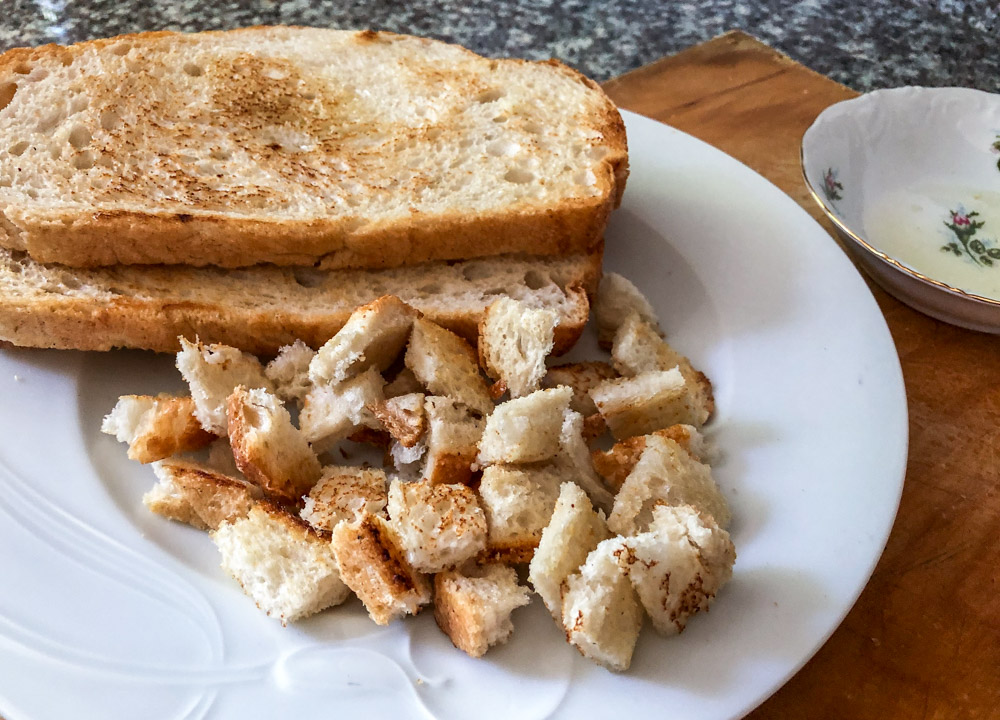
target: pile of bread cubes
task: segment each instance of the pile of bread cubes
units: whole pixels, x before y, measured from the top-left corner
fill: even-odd
[[[512,635],[512,612],[538,595],[567,639],[585,656],[615,671],[627,670],[645,616],[665,636],[681,632],[692,615],[707,608],[731,574],[736,552],[726,530],[731,513],[711,474],[709,446],[699,431],[714,411],[711,383],[664,340],[650,304],[626,278],[609,272],[601,282],[594,308],[601,342],[611,360],[547,366],[557,315],[499,296],[480,323],[478,350],[391,295],[357,309],[343,328],[316,352],[300,341],[283,349],[268,365],[235,348],[183,340],[176,364],[190,388],[190,396],[122,396],[101,428],[129,445],[128,458],[151,464],[159,481],[143,498],[151,511],[209,532],[229,572],[261,609],[284,624],[341,604],[354,593],[380,626],[432,606],[437,623],[456,646],[475,658]],[[346,441],[373,444],[384,454],[383,467],[339,464]]]

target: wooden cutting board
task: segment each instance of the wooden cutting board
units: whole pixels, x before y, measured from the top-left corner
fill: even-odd
[[[931,320],[873,287],[900,354],[911,420],[908,469],[899,513],[885,551],[868,586],[840,628],[800,672],[750,716],[754,720],[776,719],[843,720],[850,718],[1000,719],[1000,337],[971,332]],[[833,233],[808,194],[800,172],[799,147],[802,134],[822,109],[857,93],[811,71],[743,33],[735,31],[607,82],[605,89],[620,106],[664,122],[704,140],[744,162],[788,193]],[[850,533],[850,518],[845,518],[844,531]]]

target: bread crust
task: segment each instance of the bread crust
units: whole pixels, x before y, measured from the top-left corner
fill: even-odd
[[[177,264],[240,267],[263,263],[316,266],[326,269],[391,267],[434,260],[451,260],[518,252],[555,256],[596,251],[611,211],[620,204],[629,170],[625,126],[616,107],[597,84],[559,62],[531,63],[521,60],[493,60],[490,65],[542,65],[588,89],[584,128],[599,137],[604,156],[591,163],[593,195],[514,201],[500,208],[475,211],[461,209],[419,210],[378,218],[363,218],[345,213],[279,219],[251,209],[238,216],[217,209],[218,203],[187,199],[179,211],[176,202],[160,209],[138,210],[107,203],[80,207],[7,204],[0,214],[0,246],[28,252],[35,260],[82,267],[122,264]],[[19,48],[0,55],[0,82],[16,82],[18,68],[53,57],[68,65],[86,53],[113,53],[116,46],[156,49],[160,46],[207,43],[227,33],[219,31],[195,35],[167,32],[141,33],[65,46],[49,45],[31,49]],[[353,35],[351,42],[360,47],[373,42],[416,42],[418,48],[442,43],[383,32],[364,31]],[[256,27],[228,33],[293,33],[312,29]],[[481,66],[484,58],[464,49],[471,66]]]

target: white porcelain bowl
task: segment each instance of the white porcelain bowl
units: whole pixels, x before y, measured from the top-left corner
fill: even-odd
[[[821,113],[803,137],[801,159],[806,182],[814,198],[835,225],[855,260],[887,291],[918,310],[943,321],[976,330],[1000,334],[1000,96],[971,89],[908,87],[876,91],[829,107]]]

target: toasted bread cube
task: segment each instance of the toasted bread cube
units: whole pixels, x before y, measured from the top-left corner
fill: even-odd
[[[486,382],[480,374],[475,351],[464,339],[424,318],[419,318],[413,322],[413,330],[405,357],[405,364],[422,384],[434,395],[447,396],[482,414],[487,414],[494,408]]]
[[[492,564],[481,567],[473,566],[464,570],[450,570],[437,574],[434,579],[434,615],[438,625],[449,637],[455,646],[473,657],[481,657],[491,646],[506,642],[514,630],[511,615],[514,610],[531,602],[529,591],[518,583],[516,570],[502,565]]]
[[[656,329],[634,312],[628,316],[615,334],[612,350],[612,362],[616,370],[625,376],[633,376],[650,371],[665,371],[677,367],[691,391],[694,400],[695,424],[700,425],[705,423],[714,411],[714,399],[712,386],[707,376],[695,369],[688,358],[675,350],[660,337]]]
[[[466,408],[451,398],[433,396],[425,398],[425,410],[428,422],[427,443],[428,448],[422,478],[437,483],[467,483],[470,479],[485,421],[474,415]]]
[[[261,610],[285,624],[341,603],[349,596],[349,589],[341,580],[328,535],[318,532],[290,513],[265,500],[254,506],[245,517],[221,524],[211,536],[222,556],[222,567],[236,579]]]
[[[309,367],[309,375],[314,384],[338,384],[370,368],[374,368],[380,372],[386,370],[394,361],[406,345],[417,311],[397,297],[386,295],[355,310],[340,331],[320,348]]]
[[[486,310],[479,326],[479,339],[478,348],[481,364],[489,377],[499,381],[510,393],[511,398],[522,397],[539,389],[541,380],[546,371],[545,360],[553,349],[555,328],[559,321],[559,315],[552,310],[534,309],[510,297],[501,297],[494,301]]]
[[[225,435],[228,429],[227,412],[228,398],[239,385],[250,389],[261,388],[274,391],[273,383],[265,376],[263,368],[256,357],[229,346],[218,344],[206,345],[200,342],[192,343],[180,336],[181,349],[176,355],[176,366],[189,386],[195,405],[195,415],[205,430],[216,435]]]
[[[295,402],[300,404],[313,385],[309,375],[309,365],[317,353],[301,340],[296,340],[293,344],[282,347],[275,358],[264,367],[265,376],[274,384],[276,394],[285,402]]]
[[[675,368],[667,371],[648,371],[632,377],[604,381],[589,392],[616,440],[649,433],[677,424],[688,424],[699,426],[702,414],[688,386],[679,370]]]
[[[712,477],[711,468],[695,459],[675,441],[661,436],[651,435],[646,438],[646,447],[615,498],[613,509],[608,519],[608,525],[612,531],[622,535],[631,535],[645,530],[651,520],[653,507],[658,503],[693,506],[700,512],[711,516],[721,527],[727,527],[731,519],[731,513],[727,502]]]
[[[560,451],[554,461],[554,465],[563,469],[565,476],[578,484],[587,493],[594,505],[606,512],[610,511],[614,498],[602,482],[592,464],[591,453],[584,437],[584,418],[577,412],[566,409],[560,434]]]
[[[568,386],[536,391],[524,397],[510,400],[497,406],[488,418],[479,447],[479,462],[484,465],[506,463],[527,463],[547,460],[556,456],[560,448],[560,435],[564,418],[573,391]]]
[[[259,488],[245,480],[220,473],[198,463],[176,460],[155,461],[152,466],[158,481],[154,487],[143,496],[143,502],[152,512],[176,521],[185,523],[201,530],[215,530],[224,522],[229,522],[245,516],[253,505],[263,496]]]
[[[587,362],[567,363],[549,368],[541,383],[544,388],[567,386],[573,388],[573,397],[570,403],[570,409],[580,413],[586,418],[598,413],[596,405],[588,392],[602,381],[618,377],[618,373],[610,364],[599,361],[589,361]]]
[[[690,616],[701,610],[707,610],[718,591],[731,577],[736,555],[729,534],[708,517],[687,506],[658,505],[654,508],[649,530],[623,540],[625,551],[619,557],[642,604],[658,632],[667,635],[677,634],[683,631]]]
[[[208,445],[215,439],[217,435],[205,431],[194,414],[195,404],[191,397],[178,397],[162,394],[157,396],[127,395],[120,397],[114,408],[103,420],[101,428],[102,432],[115,436],[118,441],[128,443],[128,458],[143,463],[150,463],[181,453],[200,449]]]
[[[369,513],[374,514],[383,511],[387,502],[387,479],[383,469],[346,466],[325,466],[322,471],[321,477],[306,496],[300,517],[317,529],[329,532],[342,520],[352,520]]]
[[[320,463],[302,433],[293,426],[289,413],[273,394],[263,389],[249,389],[240,386],[231,395],[228,406],[229,434],[237,466],[246,478],[261,487],[267,494],[283,500],[296,501],[314,485],[321,473]]]
[[[577,571],[600,542],[610,537],[603,515],[594,510],[587,494],[573,482],[564,482],[560,488],[560,492],[549,522],[543,531],[538,546],[530,563],[528,579],[556,621],[562,626],[562,588],[567,578]]]
[[[630,313],[635,312],[644,320],[654,327],[658,327],[658,321],[655,312],[649,302],[633,283],[619,273],[605,272],[600,282],[594,308],[594,312],[597,323],[599,344],[603,347],[610,348],[616,332]]]
[[[306,439],[321,451],[346,438],[361,427],[380,429],[381,425],[369,408],[383,401],[382,391],[384,380],[376,368],[371,368],[365,372],[337,385],[325,384],[314,386],[306,396],[299,418],[299,425]]]
[[[396,396],[373,404],[367,407],[375,417],[388,432],[391,437],[406,447],[412,447],[423,438],[427,425],[425,409],[425,397],[421,392]]]
[[[484,469],[479,488],[480,501],[487,517],[488,535],[486,556],[501,562],[522,563],[530,561],[553,512],[559,493],[560,484],[565,478],[562,471],[551,466],[520,467],[495,465]]]
[[[416,614],[431,598],[431,587],[429,579],[412,568],[406,558],[398,539],[389,524],[378,515],[368,514],[352,522],[342,521],[333,529],[332,546],[344,581],[363,603],[375,624],[386,625],[391,621],[407,614]]]
[[[485,516],[472,489],[460,484],[437,484],[427,480],[407,483],[394,480],[389,489],[387,509],[391,524],[411,566],[419,572],[435,573],[458,565],[480,553],[486,547],[487,525]]]
[[[384,388],[384,395],[386,399],[390,398],[417,393],[424,394],[426,389],[420,382],[409,368],[403,367]]]
[[[579,570],[566,578],[562,606],[563,625],[568,640],[587,658],[615,671],[628,670],[642,624],[643,611],[629,578],[619,563],[618,556],[623,552],[622,537],[603,540],[589,555]]]
[[[605,485],[614,493],[618,493],[626,478],[630,474],[646,446],[646,442],[650,435],[641,435],[620,441],[607,451],[596,450],[591,453],[592,462],[595,469],[603,478]],[[697,428],[691,425],[677,424],[650,434],[674,440],[696,459],[703,460],[709,453],[707,442]]]

